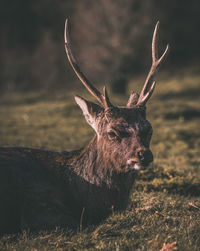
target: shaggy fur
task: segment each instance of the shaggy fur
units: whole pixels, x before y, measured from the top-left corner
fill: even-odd
[[[88,101],[76,95],[75,100],[82,110],[86,120],[96,133],[94,137],[88,145],[82,149],[70,152],[58,152],[19,147],[0,147],[0,234],[14,232],[26,229],[35,230],[45,229],[59,226],[73,228],[77,228],[82,220],[85,225],[97,223],[114,210],[119,210],[125,208],[128,202],[129,194],[136,172],[140,169],[149,165],[153,160],[153,156],[149,148],[152,132],[152,127],[146,119],[145,106],[153,92],[156,83],[151,81],[157,68],[166,56],[168,51],[168,45],[160,58],[157,58],[157,33],[159,22],[155,26],[152,42],[152,65],[140,95],[133,92],[130,97],[126,107],[114,107],[109,100],[105,87],[103,95],[92,85],[81,71],[71,51],[68,30],[68,23],[66,19],[65,28],[65,47],[67,56],[73,69],[83,84],[93,96],[97,99],[101,106]]]
[[[38,230],[50,228],[58,226],[64,227],[75,228],[79,227],[81,215],[84,209],[83,220],[84,225],[97,223],[113,211],[125,208],[128,202],[129,194],[137,171],[134,168],[134,164],[127,164],[127,159],[133,159],[142,166],[148,165],[152,160],[152,154],[140,159],[138,156],[138,151],[149,152],[149,144],[152,132],[151,126],[145,117],[145,109],[136,107],[134,108],[124,108],[114,107],[106,111],[99,106],[80,98],[78,102],[82,102],[87,111],[83,111],[85,116],[90,112],[90,119],[93,119],[98,132],[86,147],[72,152],[59,152],[20,147],[0,147],[0,233],[7,233],[19,231],[26,229],[34,230]]]

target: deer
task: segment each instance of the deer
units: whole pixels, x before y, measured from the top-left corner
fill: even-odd
[[[82,111],[87,123],[92,127],[95,132],[94,136],[86,146],[70,152],[64,151],[55,151],[16,146],[5,146],[0,148],[0,234],[20,232],[26,230],[35,231],[59,227],[73,229],[78,229],[81,221],[84,226],[94,225],[99,223],[115,210],[123,210],[127,207],[132,186],[139,170],[147,168],[153,160],[153,155],[150,149],[150,143],[152,135],[152,126],[146,118],[146,105],[154,90],[155,84],[153,78],[158,67],[165,58],[169,49],[168,44],[161,57],[158,58],[157,37],[159,22],[155,26],[152,41],[152,64],[140,94],[132,91],[126,106],[114,106],[110,100],[105,86],[102,93],[90,82],[81,70],[72,52],[70,41],[68,20],[66,18],[64,35],[66,55],[73,70],[84,86],[98,102],[98,104],[87,100],[79,96],[75,96],[75,100]]]

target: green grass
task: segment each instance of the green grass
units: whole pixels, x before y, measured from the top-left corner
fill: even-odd
[[[158,82],[155,92],[149,103],[147,112],[154,129],[152,144],[152,149],[155,159],[154,164],[148,170],[141,172],[132,190],[129,206],[126,211],[114,213],[99,225],[73,233],[64,229],[55,229],[55,231],[17,235],[7,235],[0,238],[0,250],[149,250],[160,250],[164,243],[171,243],[176,241],[180,250],[199,250],[200,244],[200,129],[200,76],[192,74],[181,74],[174,77],[162,76]],[[94,133],[85,122],[78,107],[73,100],[73,94],[79,94],[89,99],[92,99],[87,93],[79,90],[79,83],[76,83],[77,91],[58,90],[54,93],[11,93],[1,97],[0,116],[0,145],[21,145],[58,150],[70,150],[78,148],[86,144]],[[124,104],[128,97],[111,95],[114,104]],[[141,84],[137,80],[130,83],[129,90],[140,90]]]

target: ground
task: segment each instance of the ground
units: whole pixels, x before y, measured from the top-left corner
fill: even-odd
[[[18,235],[7,235],[0,238],[0,250],[137,250],[159,250],[168,246],[168,250],[172,250],[177,245],[170,243],[177,242],[178,250],[199,250],[200,244],[200,129],[200,75],[186,71],[175,75],[161,74],[154,94],[148,104],[147,110],[148,118],[152,124],[154,131],[151,147],[154,154],[154,163],[148,170],[141,172],[132,190],[129,206],[126,211],[114,213],[99,225],[82,230],[81,222],[79,231],[74,232],[64,229],[56,229],[52,232],[30,233],[25,233]],[[81,89],[79,83],[75,81],[73,90],[58,90],[54,92],[30,92],[22,93],[10,92],[0,97],[0,145],[23,145],[55,150],[70,150],[78,148],[86,144],[93,135],[93,131],[86,123],[78,107],[73,99],[73,95],[78,94],[91,100],[91,96]],[[110,94],[113,103],[122,105],[127,101],[128,96],[118,96]],[[140,78],[130,82],[129,89],[139,91],[142,83]]]

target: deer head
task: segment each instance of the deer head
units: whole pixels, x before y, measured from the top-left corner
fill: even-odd
[[[159,22],[157,22],[153,35],[152,44],[152,65],[141,92],[140,94],[133,92],[130,97],[125,107],[117,106],[112,105],[107,93],[106,88],[103,89],[103,93],[101,93],[95,88],[81,71],[74,57],[71,49],[68,28],[68,22],[66,19],[64,36],[65,40],[65,48],[68,59],[74,71],[83,84],[92,95],[96,98],[100,105],[98,105],[84,99],[79,96],[75,96],[75,100],[82,110],[86,120],[90,126],[94,129],[97,135],[97,146],[98,152],[101,152],[101,162],[107,167],[115,168],[116,171],[121,172],[128,172],[132,170],[138,170],[149,165],[153,160],[153,155],[149,147],[152,134],[152,127],[146,118],[146,103],[150,98],[155,88],[155,84],[152,80],[157,68],[166,56],[168,51],[168,45],[160,58],[157,57],[157,33]]]

